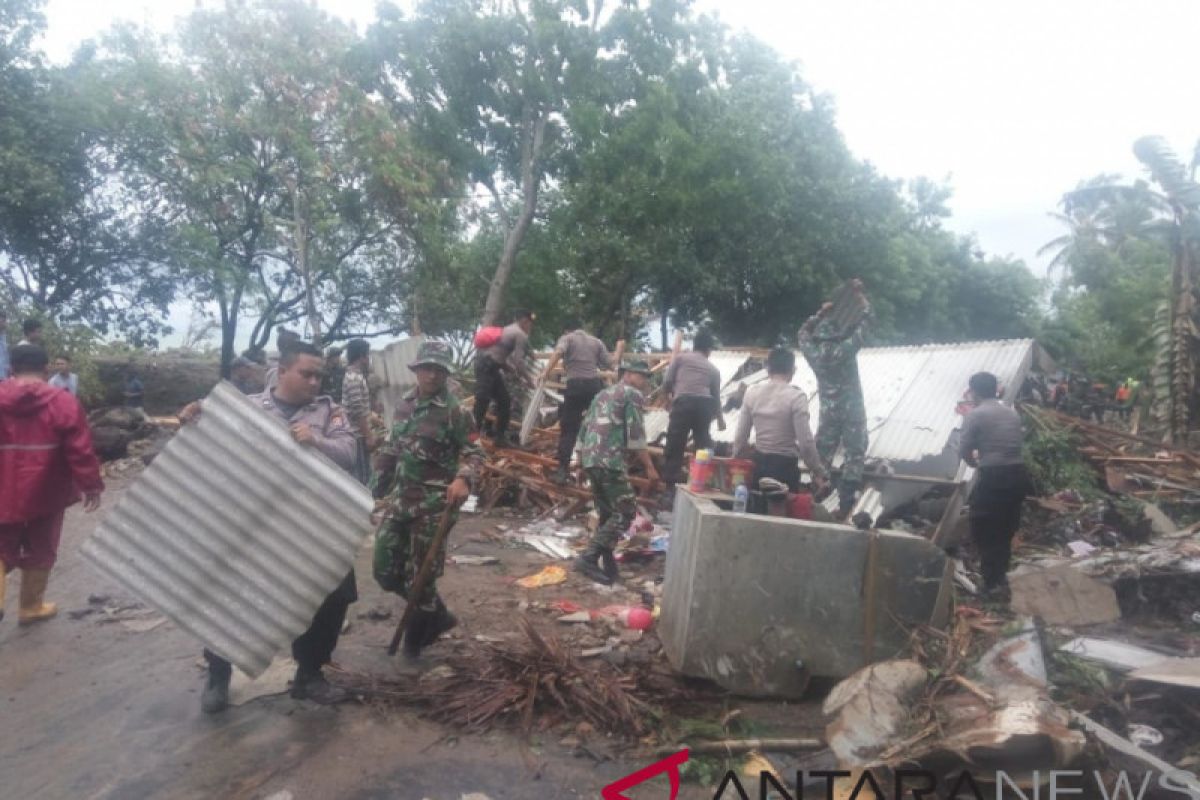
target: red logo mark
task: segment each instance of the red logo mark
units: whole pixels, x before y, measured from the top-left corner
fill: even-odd
[[[601,797],[605,800],[630,800],[621,792],[643,783],[657,775],[664,772],[669,772],[671,791],[669,800],[676,800],[680,787],[681,776],[680,767],[689,759],[689,751],[685,748],[677,753],[626,776],[607,786],[601,790]]]

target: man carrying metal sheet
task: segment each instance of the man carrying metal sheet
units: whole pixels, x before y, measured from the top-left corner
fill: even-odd
[[[625,458],[627,452],[638,454],[649,480],[657,483],[658,475],[649,456],[644,425],[644,391],[649,384],[651,372],[645,361],[635,361],[622,368],[620,381],[596,396],[584,421],[581,443],[581,463],[590,483],[600,523],[587,549],[575,562],[575,570],[600,583],[610,585],[619,578],[614,551],[620,537],[630,526],[636,513],[636,498],[628,478]]]
[[[375,498],[387,498],[384,524],[375,542],[373,571],[377,582],[385,591],[394,592],[416,604],[406,624],[403,647],[406,660],[415,663],[422,650],[458,623],[436,591],[436,578],[444,571],[445,539],[435,556],[432,577],[425,583],[418,598],[408,596],[437,533],[441,517],[449,505],[452,511],[468,499],[483,463],[483,449],[473,440],[474,427],[471,416],[446,386],[453,364],[450,345],[429,339],[422,344],[415,362],[408,366],[417,377],[417,386],[398,404],[391,432],[374,456]]]
[[[306,342],[294,342],[281,354],[275,384],[260,394],[250,395],[249,399],[266,412],[286,423],[295,441],[303,446],[318,450],[347,472],[352,472],[356,462],[357,446],[355,435],[342,409],[326,396],[320,395],[324,359],[320,350]],[[293,642],[292,651],[297,667],[291,689],[291,697],[328,704],[345,700],[345,692],[328,683],[322,671],[334,652],[349,605],[358,599],[355,576],[352,570],[325,600],[315,614],[308,630]],[[201,698],[202,710],[214,714],[227,708],[232,666],[229,661],[206,649],[204,655],[208,665],[207,684]],[[196,420],[201,412],[201,403],[192,403],[181,412],[180,421],[187,423]]]
[[[840,444],[843,452],[838,488],[840,517],[845,518],[852,510],[861,485],[868,440],[866,415],[856,356],[864,343],[865,328],[870,316],[870,305],[864,293],[862,282],[855,278],[841,290],[833,301],[827,302],[801,327],[798,336],[799,347],[817,378],[820,403],[819,424],[816,440],[817,448],[826,467],[832,468],[832,460]]]

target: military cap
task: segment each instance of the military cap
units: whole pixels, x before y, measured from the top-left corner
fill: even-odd
[[[416,360],[408,366],[412,371],[421,366],[433,366],[442,368],[449,372],[454,368],[451,348],[447,343],[433,340],[425,340],[420,347]]]
[[[642,374],[648,377],[652,375],[652,370],[646,361],[638,359],[627,362],[620,367],[620,372],[633,372]]]

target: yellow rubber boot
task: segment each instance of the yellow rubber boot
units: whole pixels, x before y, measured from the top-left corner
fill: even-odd
[[[39,570],[23,569],[20,588],[20,597],[19,624],[24,625],[31,624],[52,618],[57,614],[56,604],[43,602],[44,596],[48,581],[50,570]]]
[[[0,620],[4,619],[5,595],[6,585],[7,565],[2,561],[0,561]]]

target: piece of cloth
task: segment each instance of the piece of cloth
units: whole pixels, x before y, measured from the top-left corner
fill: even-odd
[[[476,429],[482,432],[487,412],[492,402],[496,404],[496,435],[507,435],[511,417],[512,399],[504,379],[502,363],[497,361],[487,354],[482,354],[477,357],[475,365],[474,417]]]
[[[636,497],[624,469],[617,470],[592,467],[585,470],[588,479],[592,489],[594,501],[599,519],[599,525],[592,539],[594,545],[604,549],[611,550],[615,548],[622,534],[628,530],[636,514]]]
[[[0,331],[0,380],[4,380],[9,376],[10,370],[10,357],[7,337],[3,331]]]
[[[1016,410],[993,399],[981,401],[965,418],[960,438],[960,456],[969,464],[973,464],[973,452],[978,451],[978,467],[990,467],[1023,464],[1022,450],[1023,434],[1020,417]]]
[[[676,400],[683,397],[699,397],[708,398],[713,405],[714,412],[719,405],[721,384],[720,372],[704,354],[692,350],[676,355],[671,362],[664,380],[664,390]]]
[[[568,468],[580,433],[584,416],[595,398],[604,388],[603,379],[596,378],[572,378],[567,380],[559,413],[559,421],[560,433],[557,451],[557,460],[560,467],[564,470]]]
[[[78,376],[74,373],[70,373],[66,376],[56,372],[47,381],[48,385],[57,388],[65,390],[73,396],[78,397]]]
[[[314,436],[314,447],[344,470],[353,472],[357,456],[356,439],[343,410],[328,397],[320,396],[304,406],[291,406],[276,399],[273,390],[249,396],[250,400],[273,416],[292,426],[300,424],[307,424]]]
[[[599,380],[599,371],[611,369],[611,356],[602,341],[580,329],[561,336],[555,346],[555,352],[560,354],[568,383],[572,380]]]
[[[691,395],[676,397],[672,405],[669,416],[666,444],[664,448],[664,468],[663,477],[669,489],[680,480],[685,451],[690,434],[697,449],[711,448],[712,444],[710,428],[714,415],[714,407],[710,398]]]
[[[50,570],[55,564],[60,540],[65,510],[60,510],[55,513],[22,522],[0,523],[0,561],[9,569]]]
[[[765,453],[755,451],[751,459],[754,465],[754,480],[756,484],[760,478],[772,478],[786,484],[791,492],[799,492],[801,474],[797,457]]]
[[[379,586],[385,591],[392,592],[418,604],[422,609],[434,611],[437,594],[437,581],[444,573],[447,544],[445,537],[436,554],[432,570],[420,596],[415,598],[410,595],[413,585],[434,541],[441,519],[441,512],[413,519],[394,519],[377,536],[373,553],[373,574]],[[451,528],[457,521],[457,511],[451,514]]]
[[[799,458],[803,459],[809,470],[819,475],[825,474],[809,422],[808,398],[802,390],[785,381],[772,379],[749,388],[745,396],[735,435],[734,453],[740,453],[747,446],[751,429],[755,432],[755,452],[788,457],[794,462]]]
[[[310,673],[317,672],[330,661],[337,644],[349,606],[358,600],[356,576],[352,569],[338,587],[328,595],[314,615],[308,629],[293,641],[292,653],[299,669]],[[207,648],[202,652],[212,675],[228,679],[232,673],[231,663]]]
[[[641,392],[622,380],[598,394],[592,402],[584,419],[580,447],[580,464],[585,469],[599,468],[624,472],[626,452],[632,450],[644,450],[648,447],[644,425],[644,398]]]
[[[528,336],[518,323],[514,322],[504,327],[499,342],[488,351],[488,355],[498,364],[509,368],[518,374],[525,374],[527,367],[526,361],[528,354]]]
[[[76,398],[45,383],[10,379],[0,382],[0,523],[24,522],[56,514],[79,499],[81,493],[101,492],[104,487],[85,412]]]
[[[969,500],[969,522],[972,536],[981,559],[981,570],[986,590],[1007,584],[1006,575],[1010,564],[1012,539],[1019,528],[1023,501],[1032,491],[1031,481],[1024,464],[1010,464],[991,467],[981,467]]]

